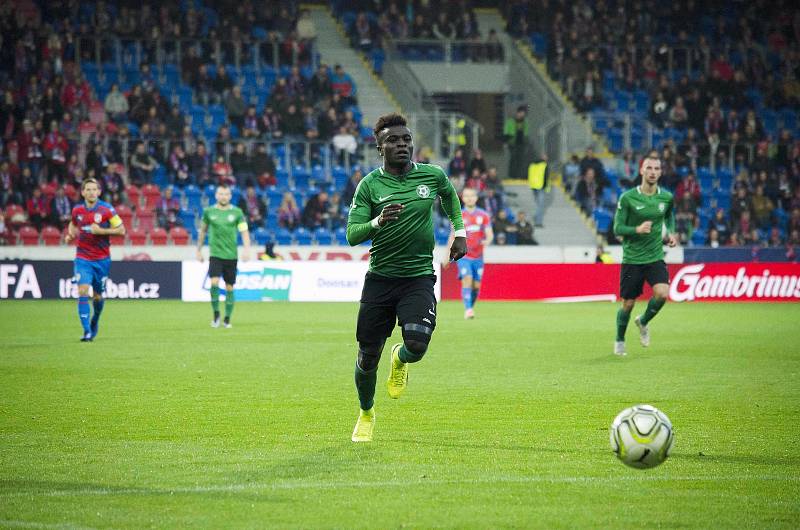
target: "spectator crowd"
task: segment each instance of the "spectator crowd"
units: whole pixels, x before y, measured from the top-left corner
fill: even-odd
[[[316,31],[308,13],[287,2],[276,9],[268,3],[212,1],[166,5],[150,2],[112,4],[102,1],[53,3],[27,1],[0,4],[0,205],[6,242],[15,240],[13,233],[23,226],[64,228],[70,208],[78,201],[81,181],[90,177],[100,180],[104,200],[136,209],[153,206],[157,223],[167,229],[192,219],[177,214],[187,205],[182,192],[190,186],[202,187],[223,182],[242,188],[241,203],[254,226],[265,219],[269,205],[266,190],[277,183],[278,173],[273,142],[283,142],[280,164],[319,164],[328,150],[335,163],[357,164],[361,133],[356,84],[340,65],[311,67],[311,51]],[[225,66],[238,55],[240,60],[252,60],[253,42],[260,42],[264,64],[270,65],[269,50],[277,48],[282,66],[275,76],[258,88],[268,97],[259,103],[243,94],[242,71],[232,72]],[[134,39],[143,36],[140,63],[117,69],[111,39]],[[154,184],[177,189],[164,192],[160,201],[146,205],[125,190]],[[165,66],[180,64],[180,79],[165,82]],[[177,90],[181,85],[189,88],[192,102],[185,105],[178,101]],[[208,127],[212,112],[219,109],[223,118]],[[329,216],[331,226],[341,223],[341,212]],[[302,143],[310,140],[316,142],[309,152]],[[185,39],[181,50],[174,44],[178,38]],[[96,59],[104,61],[98,73]],[[161,48],[155,47],[156,38],[161,38]]]

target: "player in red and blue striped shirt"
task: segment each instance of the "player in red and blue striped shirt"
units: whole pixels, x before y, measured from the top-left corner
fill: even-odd
[[[462,212],[467,241],[467,254],[458,262],[459,272],[459,278],[462,283],[462,297],[465,308],[465,319],[474,319],[474,305],[478,296],[484,267],[483,252],[485,246],[491,244],[493,237],[493,232],[491,224],[491,217],[485,210],[476,207],[478,196],[477,190],[470,188],[465,188],[462,193],[462,201],[464,205]]]
[[[65,238],[67,243],[77,239],[77,247],[74,268],[74,280],[78,285],[78,313],[84,331],[81,342],[91,342],[98,333],[99,320],[104,304],[103,294],[111,263],[109,235],[123,235],[127,232],[122,221],[111,204],[97,199],[101,193],[96,179],[90,178],[83,181],[81,185],[81,194],[85,202],[75,206],[72,211],[72,218]],[[90,315],[89,300],[89,286],[93,288],[93,298],[94,316]]]

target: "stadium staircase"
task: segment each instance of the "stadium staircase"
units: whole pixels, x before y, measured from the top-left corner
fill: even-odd
[[[546,200],[547,209],[544,219],[544,227],[536,228],[534,236],[539,245],[568,246],[594,245],[598,242],[592,226],[586,217],[578,212],[574,202],[568,197],[560,187],[552,186]],[[506,203],[514,213],[521,210],[526,212],[529,220],[533,221],[534,204],[532,192],[526,184],[511,184],[504,187],[506,194]]]
[[[594,245],[598,238],[595,232],[597,228],[593,220],[584,215],[561,186],[558,173],[550,175],[555,181],[546,197],[546,211],[544,219],[544,227],[535,229],[535,238],[540,245]],[[476,9],[476,15],[479,27],[485,35],[491,29],[496,29],[500,40],[506,49],[519,45],[505,32],[506,22],[496,9]],[[504,186],[507,193],[507,205],[515,212],[522,210],[528,212],[531,220],[535,209],[532,193],[527,183],[512,181]],[[591,136],[591,132],[583,119],[579,117],[572,106],[558,89],[555,93],[560,96],[573,122],[580,122],[585,124],[587,136]],[[487,153],[487,157],[500,167],[505,167],[508,163],[507,151]],[[531,56],[530,69],[538,76],[542,76],[543,69],[536,68],[535,59]],[[593,137],[597,146],[604,151],[605,145],[601,138]]]
[[[383,87],[381,82],[371,71],[370,67],[350,45],[341,27],[332,14],[328,6],[313,5],[309,7],[311,11],[311,16],[317,30],[317,49],[320,54],[321,61],[332,67],[336,64],[340,64],[353,79],[358,89],[357,93],[358,103],[363,115],[362,125],[372,127],[380,115],[393,111],[399,111],[399,107],[392,99],[388,91]]]

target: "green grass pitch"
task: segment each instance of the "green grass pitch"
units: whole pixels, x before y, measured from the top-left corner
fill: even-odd
[[[368,445],[349,442],[358,409],[353,382],[356,304],[237,304],[231,330],[209,328],[209,304],[109,300],[97,341],[82,345],[75,302],[0,302],[0,527],[41,528],[400,528],[798,528],[800,520],[800,304],[668,304],[651,325],[652,347],[641,349],[633,323],[628,332],[628,358],[612,356],[616,305],[606,304],[477,303],[477,320],[464,321],[459,303],[442,303],[431,349],[422,362],[411,367],[408,392],[396,402],[386,396],[387,354],[380,366],[375,441]],[[647,402],[667,412],[677,432],[673,455],[662,466],[645,472],[624,467],[609,450],[608,426],[620,409]]]

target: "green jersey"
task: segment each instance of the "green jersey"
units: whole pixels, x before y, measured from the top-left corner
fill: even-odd
[[[674,233],[675,228],[673,195],[669,192],[658,187],[653,195],[645,195],[639,186],[621,194],[614,220],[614,233],[623,238],[623,263],[630,264],[646,264],[662,260],[664,256],[662,236],[662,227],[666,224],[668,233]],[[636,234],[636,227],[646,221],[652,221],[651,233],[641,234]]]
[[[234,260],[238,258],[237,246],[237,232],[247,231],[248,226],[241,208],[234,206],[223,210],[215,205],[204,209],[202,219],[203,224],[208,227],[210,256],[221,259]]]
[[[412,169],[403,175],[397,176],[391,174],[381,167],[367,174],[358,185],[349,211],[347,231],[348,240],[352,246],[372,238],[369,270],[382,276],[391,277],[415,277],[433,274],[433,250],[435,243],[433,225],[433,207],[437,196],[441,197],[442,206],[456,231],[464,228],[458,195],[441,167],[429,164],[414,163]],[[405,207],[397,220],[377,229],[372,222],[387,204],[401,204]]]

